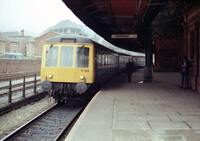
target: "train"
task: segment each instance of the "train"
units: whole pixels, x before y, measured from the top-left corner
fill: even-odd
[[[46,40],[43,46],[42,60],[41,67],[41,78],[42,84],[41,84],[43,91],[48,92],[49,96],[53,97],[56,102],[62,102],[71,99],[83,97],[83,95],[86,95],[89,90],[94,89],[98,90],[107,82],[116,75],[124,70],[128,58],[132,58],[133,62],[135,57],[124,54],[115,51],[97,42],[86,37],[81,35],[69,34],[60,35],[50,38]],[[135,58],[136,62],[139,59]]]

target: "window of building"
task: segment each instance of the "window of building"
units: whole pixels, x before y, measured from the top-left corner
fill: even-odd
[[[75,34],[75,29],[71,29],[71,34]]]
[[[172,65],[177,65],[178,63],[178,53],[177,49],[169,49],[165,50],[165,64]]]
[[[67,28],[65,28],[64,31],[65,35],[67,32]]]

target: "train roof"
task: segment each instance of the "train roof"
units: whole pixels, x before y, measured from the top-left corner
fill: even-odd
[[[120,55],[132,56],[132,55],[117,51],[110,47],[110,45],[108,46],[102,44],[92,39],[90,39],[82,35],[74,34],[62,34],[48,39],[44,42],[47,43],[62,43],[60,42],[67,43],[91,43],[95,44],[97,48],[107,51],[114,52]]]
[[[63,34],[65,35],[60,35],[50,38],[44,42],[47,43],[58,42],[61,43],[59,42],[63,42],[67,43],[65,42],[76,43],[93,43],[93,41],[84,36],[75,34]]]
[[[114,52],[113,50],[108,47],[106,47],[106,46],[99,43],[98,42],[88,38],[82,35],[74,34],[64,34],[60,35],[50,38],[45,41],[45,43],[61,43],[59,42],[68,43],[92,43],[99,46],[97,47],[100,48],[104,50],[108,50],[107,51],[109,50],[113,52]]]

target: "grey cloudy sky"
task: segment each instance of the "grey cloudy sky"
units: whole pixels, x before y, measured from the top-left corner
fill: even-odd
[[[53,26],[59,22],[63,20],[67,20],[68,19],[79,24],[83,24],[67,7],[62,1],[63,0],[0,0],[0,32],[18,31],[25,30],[25,34],[27,33],[31,33],[38,34],[42,32],[51,26]]]

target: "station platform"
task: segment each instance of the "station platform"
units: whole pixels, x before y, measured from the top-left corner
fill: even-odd
[[[179,73],[154,73],[154,81],[150,83],[143,83],[143,68],[133,73],[131,83],[127,83],[127,78],[126,74],[121,74],[108,83],[91,101],[86,108],[64,141],[200,141],[200,94],[190,89],[179,89],[181,77]]]

